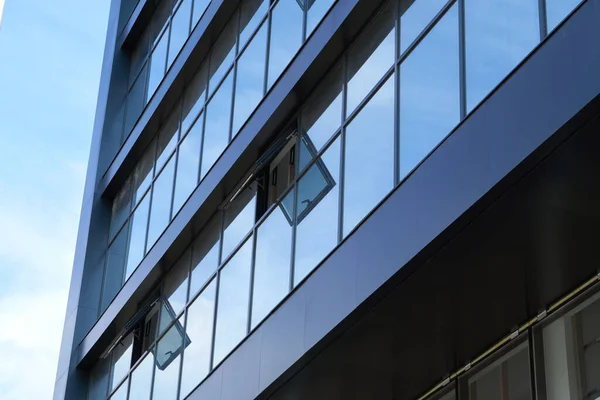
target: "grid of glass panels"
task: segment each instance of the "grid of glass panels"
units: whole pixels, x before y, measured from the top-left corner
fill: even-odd
[[[281,0],[277,2],[266,0],[244,0],[221,33],[209,55],[188,85],[180,100],[163,123],[156,137],[114,201],[110,228],[108,253],[112,255],[106,267],[101,312],[105,309],[123,284],[158,238],[201,180],[205,176],[295,54],[305,39],[331,6],[335,0],[311,1],[305,4],[296,0]],[[173,44],[179,14],[184,6],[192,12],[194,25],[209,2],[195,0],[192,9],[191,0],[183,0],[174,5],[164,0],[155,13],[166,17],[155,20],[165,21],[161,29],[170,34],[170,41],[163,58],[170,59],[174,48],[180,49],[188,33],[180,34],[176,48]],[[146,49],[157,45],[138,45],[140,54],[132,63],[132,76],[142,76],[147,65],[151,65],[154,52]],[[280,38],[290,36],[290,28],[297,37],[293,46]],[[151,25],[144,37],[143,43],[150,43],[153,30]],[[302,29],[306,19],[311,19],[311,28]],[[189,32],[189,27],[180,32]],[[186,10],[186,21],[190,18]],[[159,74],[161,80],[164,73]]]
[[[171,381],[168,391],[184,396],[217,365],[366,217],[377,204],[415,168],[467,114],[470,92],[480,100],[505,77],[496,70],[486,71],[485,65],[501,50],[483,47],[478,41],[482,40],[491,45],[494,32],[498,34],[496,42],[503,52],[513,44],[521,55],[531,46],[526,35],[508,35],[497,26],[483,23],[491,14],[506,16],[506,21],[529,21],[539,33],[539,20],[526,15],[534,0],[515,3],[508,0],[489,0],[487,8],[472,0],[431,1],[417,0],[407,9],[395,1],[388,2],[345,54],[340,62],[323,80],[295,119],[293,176],[265,212],[260,209],[257,183],[250,185],[217,213],[164,282],[162,293],[172,311],[168,320],[158,332],[165,336],[177,326],[178,360],[181,365],[177,388],[170,387],[174,380],[154,378],[154,390],[164,390],[161,382]],[[166,181],[175,180],[175,185],[164,185],[176,193],[179,169],[169,167],[174,158],[181,157],[183,143],[194,134],[200,135],[192,143],[203,147],[198,121],[203,120],[202,129],[206,129],[211,112],[211,99],[202,108],[184,98],[172,125],[167,123],[150,147],[153,157],[141,162],[124,191],[130,200],[118,196],[115,205],[127,204],[125,211],[113,210],[113,221],[120,221],[121,229],[110,229],[113,243],[121,243],[107,256],[126,264],[132,251],[123,252],[122,232],[128,231],[131,241],[151,232],[138,227],[136,214],[150,226],[155,210],[169,209],[172,216],[176,207],[155,207],[147,198],[154,198],[161,175]],[[192,157],[191,191],[202,175],[202,155]],[[219,85],[210,98],[218,98],[218,93],[235,74],[235,67],[220,72]],[[187,93],[210,93],[204,85],[191,85]],[[264,21],[257,21],[251,37],[260,38]],[[169,221],[158,216],[156,232],[160,232]],[[511,71],[505,62],[499,67],[506,73]],[[211,68],[209,64],[203,71],[219,71],[220,67]],[[521,18],[507,18],[513,13],[519,14]],[[513,58],[511,69],[520,61]],[[134,252],[140,259],[145,251]],[[219,127],[219,118],[215,117],[214,126]],[[209,87],[212,77],[205,74]]]

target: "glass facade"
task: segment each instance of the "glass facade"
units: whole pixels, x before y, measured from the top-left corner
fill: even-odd
[[[94,389],[100,398],[148,398],[150,387],[155,398],[184,398],[345,239],[392,190],[397,187],[541,40],[539,1],[417,0],[410,4],[395,0],[387,2],[325,77],[290,122],[273,145],[274,151],[248,185],[242,186],[219,209],[162,283],[156,324],[145,325],[143,351],[132,357],[132,344],[125,341],[112,351],[110,368],[98,363],[96,374],[109,370],[110,379],[96,379],[100,386],[106,380],[109,390]],[[334,2],[329,0],[304,3],[293,0],[266,1],[243,0],[168,117],[113,203],[101,304],[104,310],[211,168]],[[162,65],[162,76],[175,58],[170,49],[180,49],[199,16],[196,3],[205,9],[209,2],[183,0],[167,10],[161,28],[149,28],[147,51],[141,51],[131,90],[142,75],[148,82],[153,79],[152,61]],[[476,376],[474,371],[467,385],[471,398],[490,398],[507,381],[508,399],[529,399],[532,391],[520,378],[530,370],[528,345]],[[579,391],[594,392],[594,356],[590,355],[589,376]],[[167,51],[158,55],[162,40],[168,41]],[[564,6],[557,14],[568,15]],[[547,0],[547,10],[554,6]]]

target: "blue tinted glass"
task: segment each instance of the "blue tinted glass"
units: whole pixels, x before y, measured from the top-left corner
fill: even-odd
[[[113,201],[109,236],[109,240],[111,240],[123,225],[127,219],[131,210],[132,194],[132,180],[128,179]]]
[[[185,337],[183,326],[183,319],[175,321],[172,326],[157,343],[155,351],[155,371],[153,391],[153,399],[170,400],[176,400],[181,356],[184,345],[189,344],[189,340]]]
[[[269,4],[269,0],[244,0],[241,5],[240,30],[240,50],[249,39],[251,34],[255,31],[265,15],[268,9]]]
[[[257,230],[257,237],[254,273],[254,285],[252,311],[252,327],[256,326],[283,298],[290,290],[290,272],[291,250],[292,222],[288,213],[281,207],[276,207],[273,211],[264,221]],[[294,190],[286,195],[293,203]]]
[[[392,188],[394,184],[394,79],[393,75],[369,101],[356,117],[352,120],[346,129],[344,206],[343,231],[345,236],[375,207]]]
[[[127,379],[112,395],[109,400],[127,400],[127,394],[128,384]]]
[[[173,206],[173,215],[176,214],[198,184],[198,178],[202,132],[203,118],[201,116],[190,130],[179,146]]]
[[[118,292],[122,286],[125,274],[125,262],[127,254],[127,249],[129,230],[129,223],[127,223],[119,233],[111,244],[107,251],[107,257],[105,275],[103,284],[101,306],[102,311],[106,309],[114,297]]]
[[[277,4],[272,12],[268,74],[268,87],[271,87],[297,52],[302,43],[302,35],[303,13],[302,9],[296,0],[280,0]]]
[[[447,0],[414,0],[407,10],[402,10],[407,2],[401,2],[401,12],[402,15],[400,25],[400,40],[401,52],[404,52],[412,43],[429,23],[433,20],[436,15],[447,2]]]
[[[400,85],[400,177],[404,178],[456,125],[460,118],[459,69],[458,36],[458,12],[455,4],[405,60],[400,67],[401,80]]]
[[[232,65],[235,58],[236,50],[237,22],[237,13],[235,13],[231,20],[224,28],[210,54],[209,69],[209,94],[215,91],[219,83],[228,72]]]
[[[168,30],[161,37],[150,58],[149,76],[148,81],[147,99],[149,100],[153,95],[164,76],[166,67],[168,42]]]
[[[154,360],[153,356],[150,354],[145,357],[132,372],[131,379],[129,396],[129,400],[149,400],[150,398]]]
[[[190,297],[194,296],[203,286],[209,278],[217,269],[219,262],[219,242],[222,218],[222,214],[218,214],[204,229],[193,244],[192,251],[191,278]]]
[[[547,24],[548,32],[552,31],[577,5],[581,3],[581,0],[546,0],[546,8]]]
[[[312,32],[325,15],[326,13],[331,7],[335,0],[304,0],[309,6],[307,13],[307,37]]]
[[[148,73],[148,64],[146,64],[131,88],[131,89],[127,96],[127,104],[123,132],[123,137],[127,137],[135,125],[145,106],[146,102],[146,93]]]
[[[220,276],[215,342],[214,349],[214,365],[220,363],[223,359],[247,334],[251,261],[252,253],[252,238],[250,238],[240,249],[221,271]]]
[[[201,178],[205,176],[208,171],[220,156],[225,149],[229,141],[233,78],[230,73],[207,106],[202,155]]]
[[[129,371],[131,367],[133,340],[133,334],[130,334],[112,350],[112,365],[113,363],[112,372],[112,390],[116,387],[126,375]]]
[[[170,221],[170,214],[175,165],[175,157],[172,157],[167,164],[154,183],[152,191],[152,197],[151,212],[148,231],[147,248],[149,250],[165,229]]]
[[[465,21],[467,100],[467,111],[471,110],[536,46],[539,41],[539,31],[538,0],[497,0],[493,1],[471,0],[465,0]]]
[[[225,212],[224,233],[222,255],[222,260],[224,260],[249,232],[254,227],[256,212],[256,192],[254,186],[241,192],[233,203],[229,205]]]
[[[172,64],[175,58],[178,54],[189,36],[192,0],[184,0],[175,12],[172,20],[168,59],[168,67]]]
[[[194,76],[191,81],[186,87],[183,103],[181,131],[184,135],[193,123],[195,123],[196,118],[205,104],[206,99],[207,63],[203,63]]]
[[[145,254],[146,229],[147,227],[150,199],[150,195],[148,193],[140,203],[138,207],[134,212],[132,221],[131,222],[131,233],[127,258],[125,280],[131,275],[141,261]]]
[[[204,13],[210,3],[211,0],[194,0],[193,9],[193,14],[192,29],[193,29]]]

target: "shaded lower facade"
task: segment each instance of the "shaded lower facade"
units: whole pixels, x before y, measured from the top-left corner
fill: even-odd
[[[181,103],[167,92],[163,101],[173,106],[153,138],[150,128],[137,129],[160,97],[180,58],[173,57],[141,116],[104,174],[95,181],[99,200],[113,199],[106,210],[91,209],[104,223],[94,229],[107,238],[96,270],[101,273],[100,281],[89,278],[93,269],[86,254],[79,303],[90,293],[95,295],[95,317],[80,305],[74,313],[74,339],[65,334],[55,399],[595,399],[597,387],[597,268],[594,263],[596,204],[600,193],[595,182],[600,162],[595,160],[597,117],[600,115],[600,48],[590,38],[599,37],[600,1],[561,3],[559,7],[550,0],[512,7],[499,0],[496,5],[504,14],[466,0],[440,2],[330,2],[319,13],[322,22],[310,22],[311,2],[299,2],[304,44],[279,67],[280,79],[269,80],[277,10],[283,10],[285,2],[266,2],[265,15],[242,52],[244,1],[239,8],[226,2],[207,5],[205,14],[224,19],[226,3],[236,22],[235,57],[229,72],[211,68],[210,60],[198,69],[209,78],[195,78],[184,91]],[[253,44],[266,40],[266,68],[257,97],[236,123],[243,54],[250,54]],[[185,107],[189,87],[201,89],[200,106]],[[511,46],[512,55],[486,50],[502,37]],[[227,110],[227,130],[222,129],[216,110]],[[505,22],[519,15],[518,35]],[[179,1],[168,20],[174,30]],[[485,21],[502,21],[489,30]],[[225,141],[212,149],[213,138]],[[220,54],[218,43],[209,54]]]

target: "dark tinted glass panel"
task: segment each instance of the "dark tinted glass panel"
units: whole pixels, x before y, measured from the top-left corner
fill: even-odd
[[[216,90],[219,83],[228,72],[234,60],[236,51],[237,22],[238,18],[235,14],[221,33],[215,45],[211,51],[210,57],[209,72],[210,79],[209,84],[210,93]]]
[[[206,98],[206,93],[207,71],[206,63],[204,63],[201,68],[197,71],[192,80],[186,87],[183,103],[182,122],[181,127],[182,133],[185,133],[195,121],[202,107],[204,106]]]
[[[528,54],[539,41],[539,31],[538,0],[523,0],[519,1],[507,0],[486,1],[476,0],[465,0],[466,61],[467,97],[467,111],[471,110]]]
[[[232,73],[226,79],[210,101],[207,107],[202,155],[201,178],[205,175],[223,152],[229,141],[233,78]]]
[[[126,267],[125,280],[131,275],[142,259],[145,254],[146,230],[147,226],[150,200],[150,195],[146,195],[134,212],[131,222],[131,231]]]
[[[401,11],[400,34],[400,49],[403,53],[427,26],[431,23],[434,18],[447,2],[447,0],[416,0],[412,2],[400,2]],[[407,3],[409,5],[408,9],[405,9]]]
[[[250,238],[240,249],[221,271],[219,287],[215,343],[214,352],[214,365],[218,364],[245,336],[247,332],[251,262],[252,254],[252,239]]]
[[[302,44],[302,37],[303,13],[302,8],[296,0],[280,0],[277,4],[272,12],[270,41],[268,75],[268,87],[272,86],[294,56]]]
[[[148,65],[146,64],[136,80],[127,96],[127,107],[125,117],[125,123],[123,131],[123,136],[124,138],[128,136],[141,114],[146,102],[146,93],[148,74]]]
[[[147,249],[150,249],[155,242],[165,229],[170,221],[170,214],[175,165],[175,157],[172,157],[167,164],[154,183],[152,191],[152,196],[151,213],[149,223],[147,245]]]
[[[171,65],[186,41],[189,35],[190,29],[192,0],[183,0],[183,1],[175,12],[171,25],[171,32],[169,48],[168,62],[168,66]]]
[[[198,171],[199,173],[200,152],[201,146],[203,118],[201,116],[190,130],[179,146],[173,206],[173,215],[175,215],[197,186],[199,178]]]
[[[581,0],[546,0],[546,8],[547,24],[548,32],[552,31],[569,13],[573,11],[578,4],[581,3]]]
[[[256,326],[283,298],[290,291],[290,273],[292,226],[293,223],[288,212],[278,205],[257,229],[257,237],[254,273],[254,285],[252,311],[252,327]],[[286,195],[292,204],[294,196],[293,190]]]
[[[395,36],[393,6],[388,5],[373,22],[367,30],[354,45],[348,56],[348,76],[349,80],[347,90],[347,110],[348,116],[390,68],[395,60]]]
[[[340,179],[340,139],[338,138],[326,151],[320,160],[313,164],[305,175],[299,180],[298,187],[297,214],[304,217],[297,222],[294,275],[294,285],[298,284],[337,244],[338,238],[339,183]]]
[[[456,4],[448,12],[405,60],[400,67],[401,80],[400,85],[400,177],[404,178],[456,126],[460,118],[458,35],[458,14]]]
[[[393,188],[394,154],[394,77],[392,76],[369,101],[356,117],[351,121],[346,130],[344,206],[344,215],[343,222],[344,236],[348,234],[366,214],[372,210],[377,204]]]
[[[150,58],[149,65],[149,72],[147,98],[150,99],[154,93],[164,76],[166,67],[168,43],[168,29],[161,37]]]
[[[210,355],[212,342],[213,322],[215,302],[216,285],[213,280],[206,288],[194,301],[190,306],[187,314],[186,333],[190,341],[184,352],[184,358],[181,379],[181,398],[185,397],[209,372]]]
[[[232,133],[234,137],[256,107],[263,97],[266,59],[266,44],[267,32],[266,25],[263,25],[251,42],[239,58],[237,67]]]
[[[219,241],[222,217],[219,213],[206,227],[201,233],[192,246],[192,253],[190,297],[194,296],[204,285],[208,279],[216,270],[219,263]]]
[[[128,179],[113,201],[109,240],[112,239],[123,225],[127,219],[131,210],[132,194],[132,184],[131,179]]]

